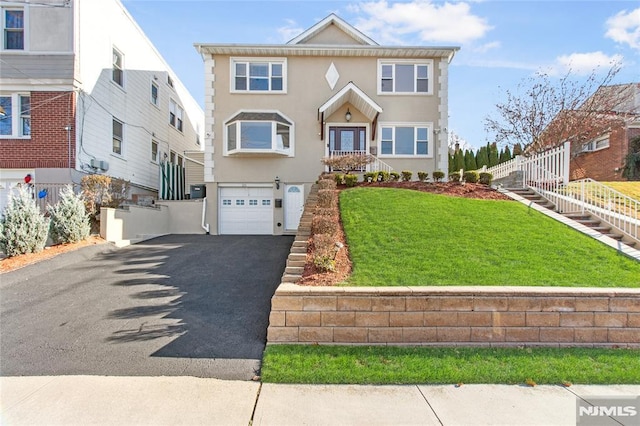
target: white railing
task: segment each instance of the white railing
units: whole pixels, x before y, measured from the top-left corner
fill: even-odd
[[[487,169],[484,166],[482,171],[485,171],[491,173],[494,179],[498,179],[502,178],[507,177],[513,172],[520,170],[520,166],[522,158],[522,156],[517,156],[512,159],[506,162],[497,165]]]
[[[572,182],[559,191],[558,196],[564,199],[564,203],[570,203],[575,206],[573,211],[590,214],[636,240],[640,240],[640,201],[632,198],[594,180],[588,178]]]
[[[637,241],[640,237],[640,202],[598,182],[590,179],[569,182],[570,145],[568,142],[560,146],[528,157],[517,157],[509,162],[487,170],[494,175],[494,179],[507,176],[514,171],[523,171],[523,186],[533,190],[554,204],[556,211],[563,213],[588,213]]]

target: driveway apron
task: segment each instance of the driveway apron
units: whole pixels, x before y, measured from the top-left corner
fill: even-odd
[[[97,246],[91,255],[84,249],[65,254],[66,258],[43,262],[0,276],[0,372],[2,376],[43,375],[188,376],[248,380],[258,373],[266,339],[271,297],[279,284],[293,237],[271,236],[233,236],[169,235],[117,250],[110,245]]]

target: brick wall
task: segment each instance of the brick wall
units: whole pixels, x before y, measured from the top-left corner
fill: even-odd
[[[74,127],[71,132],[71,167],[75,167],[75,94],[71,92],[31,92],[31,139],[0,139],[0,168],[67,168],[69,163],[68,149],[68,135],[64,127],[70,124]]]
[[[639,134],[638,129],[626,129],[621,127],[615,130],[610,134],[609,141],[610,147],[594,152],[580,153],[571,159],[570,168],[571,180],[589,178],[600,181],[617,181],[626,180],[623,175],[623,170],[628,152],[628,141]]]
[[[640,347],[640,289],[571,289],[500,287],[388,287],[380,288],[340,287],[306,287],[283,282],[273,296],[268,335],[268,343],[384,344],[435,345],[479,345],[502,346],[518,345],[557,346],[613,346]]]

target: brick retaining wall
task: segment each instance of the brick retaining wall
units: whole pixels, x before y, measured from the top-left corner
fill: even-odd
[[[283,282],[273,296],[268,335],[268,343],[378,344],[433,345],[470,345],[503,346],[527,345],[544,346],[607,346],[640,347],[640,289],[593,289],[506,287],[384,287],[372,288],[350,287],[307,287]]]

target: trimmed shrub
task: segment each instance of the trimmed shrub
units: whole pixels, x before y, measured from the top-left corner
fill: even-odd
[[[325,189],[329,189],[333,190],[336,189],[337,185],[336,181],[332,179],[322,179],[318,181],[318,189],[321,190]]]
[[[336,185],[340,185],[344,184],[344,175],[340,173],[336,173],[334,174],[333,174]]]
[[[434,181],[439,182],[445,177],[445,173],[441,171],[434,171],[432,175],[434,180]]]
[[[376,181],[379,182],[385,182],[389,181],[390,177],[390,176],[389,172],[384,171],[380,171],[377,173],[377,177]]]
[[[491,185],[493,177],[493,176],[491,173],[487,172],[481,172],[479,175],[479,183],[486,185]]]
[[[348,187],[352,187],[356,186],[358,180],[358,176],[353,174],[348,174],[344,176],[345,185]]]
[[[317,206],[323,208],[332,208],[336,203],[337,199],[336,194],[334,190],[325,189],[323,190],[318,190],[318,197]]]
[[[378,172],[367,172],[363,174],[363,182],[368,182],[366,183],[374,182],[377,180]]]
[[[413,173],[410,171],[405,170],[401,172],[402,177],[402,181],[411,181]]]
[[[400,179],[400,174],[397,172],[393,171],[389,173],[389,180],[393,182],[399,181]]]
[[[321,234],[327,234],[334,235],[337,231],[338,227],[338,223],[332,215],[317,215],[313,217],[311,230],[314,235]]]
[[[465,171],[463,175],[463,178],[465,182],[472,183],[477,183],[479,178],[478,172],[476,171]]]
[[[47,210],[50,216],[50,233],[52,240],[56,243],[73,243],[81,241],[89,237],[91,228],[89,217],[86,211],[83,199],[80,195],[76,195],[73,190],[71,185],[66,185],[60,192],[60,198],[58,202],[55,206],[48,206]]]
[[[9,257],[29,253],[36,253],[43,250],[47,241],[49,226],[49,220],[42,215],[36,205],[35,201],[27,190],[20,188],[17,194],[11,196],[2,216],[0,219],[0,249]]]
[[[425,182],[428,178],[428,172],[419,171],[417,174],[418,178],[420,182]]]
[[[453,182],[460,182],[461,178],[461,176],[459,172],[454,172],[449,175],[449,180]]]
[[[314,265],[321,271],[326,272],[335,271],[335,258],[337,251],[336,241],[332,234],[315,234],[313,238],[314,251],[313,260]]]

